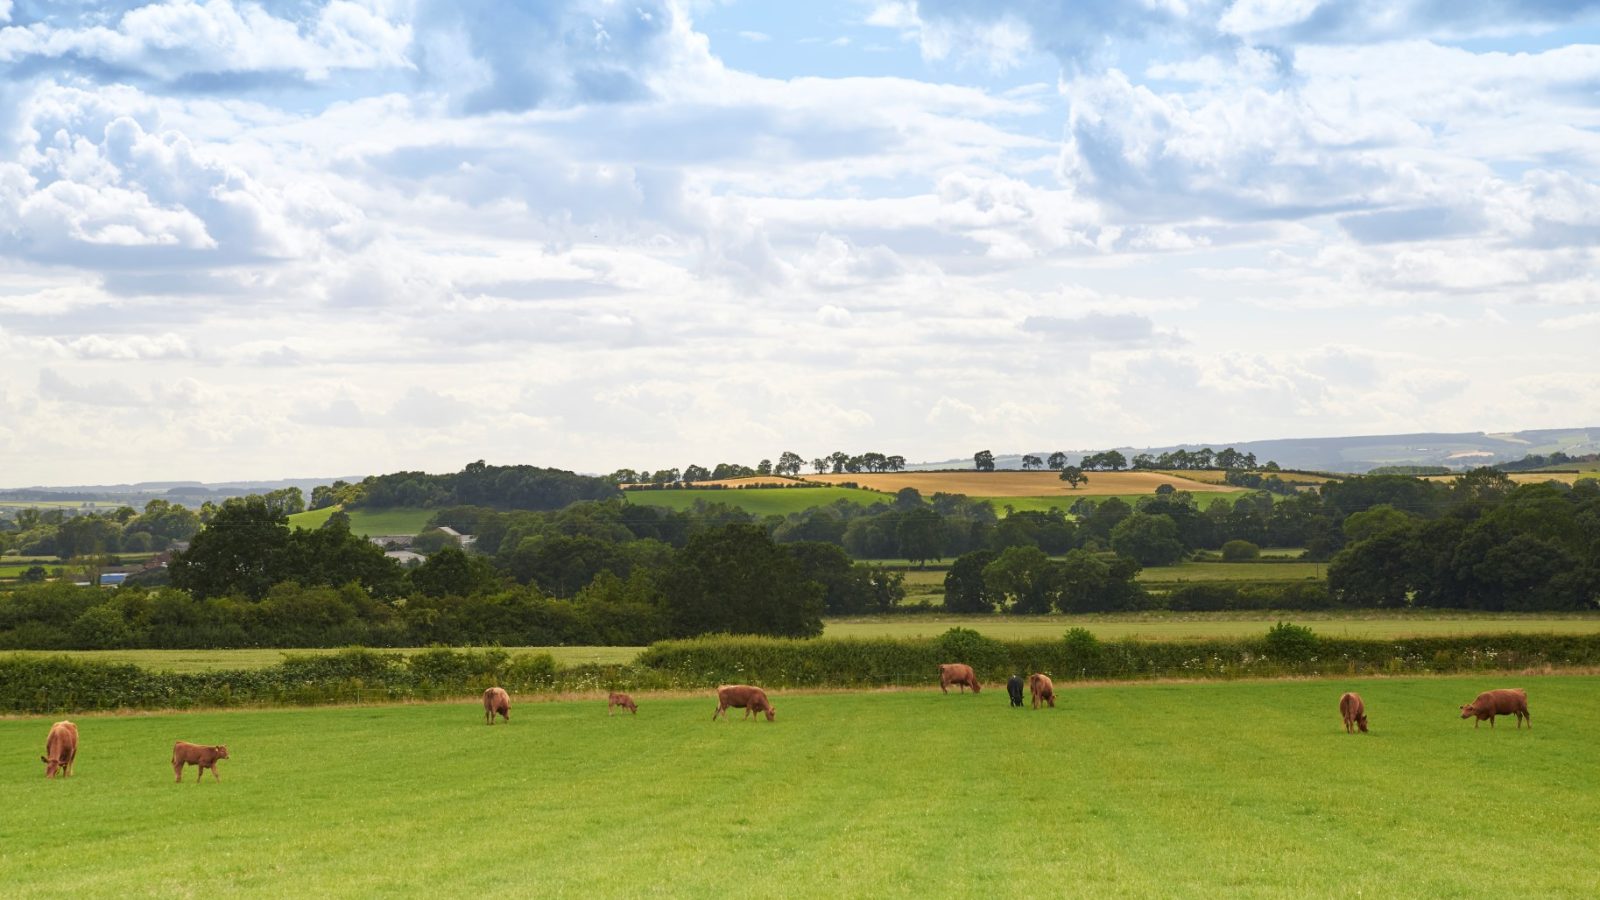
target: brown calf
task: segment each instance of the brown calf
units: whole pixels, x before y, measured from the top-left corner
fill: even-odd
[[[948,693],[948,687],[953,684],[958,686],[962,693],[970,686],[975,694],[981,692],[981,686],[971,666],[964,664],[940,664],[940,681],[942,693]]]
[[[636,704],[628,694],[617,692],[610,692],[608,695],[608,715],[613,715],[617,706],[627,710],[632,714],[636,715],[637,709]]]
[[[45,777],[54,779],[59,771],[61,777],[68,777],[77,752],[78,734],[76,725],[68,720],[53,724],[47,737],[46,754],[40,758],[46,764]]]
[[[718,705],[713,715],[713,721],[720,714],[726,722],[727,716],[726,711],[729,707],[746,709],[744,718],[749,719],[752,714],[765,713],[768,722],[775,720],[775,711],[762,688],[745,685],[726,685],[717,688]]]
[[[197,765],[197,784],[203,781],[204,772],[208,767],[212,772],[215,780],[220,781],[217,766],[220,760],[230,758],[225,745],[204,746],[178,740],[173,747],[172,762],[177,782],[181,783],[183,775],[183,767],[187,764]]]
[[[1029,676],[1029,684],[1033,709],[1038,709],[1042,700],[1047,703],[1050,708],[1055,708],[1055,697],[1052,680],[1046,675],[1042,673],[1036,673]]]
[[[487,725],[492,725],[496,714],[500,715],[507,725],[509,721],[509,697],[506,691],[499,687],[489,687],[483,695],[483,703]]]
[[[1358,727],[1360,731],[1365,734],[1368,730],[1367,720],[1362,699],[1357,693],[1347,692],[1340,697],[1339,708],[1347,733],[1354,733],[1354,728]]]
[[[1517,728],[1521,728],[1523,719],[1527,719],[1528,725],[1531,730],[1531,715],[1528,710],[1526,692],[1520,689],[1497,689],[1481,693],[1471,704],[1460,706],[1461,718],[1476,717],[1474,728],[1478,728],[1482,720],[1488,719],[1494,729],[1496,715],[1513,715],[1517,716]]]

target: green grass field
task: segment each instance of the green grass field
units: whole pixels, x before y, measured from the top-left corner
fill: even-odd
[[[1184,562],[1177,565],[1148,567],[1139,572],[1137,581],[1169,583],[1241,581],[1254,582],[1273,582],[1315,580],[1326,578],[1327,563],[1290,561],[1252,562]]]
[[[349,511],[352,533],[368,535],[414,535],[420,532],[436,511],[428,509],[412,508],[396,508],[376,510],[353,509]],[[319,527],[336,511],[334,506],[296,514],[289,517],[290,526],[312,530]]]
[[[7,897],[250,896],[1091,896],[1095,897],[1338,896],[1425,897],[1594,896],[1594,822],[1600,819],[1600,770],[1588,763],[1600,734],[1600,677],[1563,676],[1145,685],[1064,689],[1056,710],[1010,710],[1003,691],[944,696],[935,691],[774,696],[776,723],[709,722],[712,698],[642,698],[638,717],[607,718],[603,701],[514,704],[510,726],[484,727],[478,703],[79,718],[80,758],[71,780],[45,781],[39,762],[48,719],[0,720],[0,784],[10,813],[0,820]],[[1455,709],[1482,689],[1504,683],[1526,688],[1538,728],[1473,728]],[[174,739],[229,745],[219,782],[174,784],[168,761]],[[1356,687],[1366,699],[1372,734],[1344,735],[1335,707],[1340,691]]]
[[[756,515],[784,515],[844,500],[864,506],[892,500],[894,495],[853,488],[823,487],[819,488],[755,488],[708,490],[683,489],[626,491],[623,496],[631,503],[681,510],[689,509],[698,500],[731,505]]]
[[[1033,497],[1003,496],[997,497],[977,497],[973,498],[988,501],[999,514],[1005,514],[1008,506],[1014,511],[1048,511],[1053,508],[1066,512],[1079,497],[1068,494],[1064,495]],[[1219,499],[1235,500],[1246,491],[1241,490],[1231,492],[1191,492],[1196,507],[1203,510]],[[1119,495],[1083,495],[1098,503],[1114,496],[1135,507],[1139,501],[1154,496],[1148,493]]]
[[[859,617],[827,620],[826,637],[935,637],[954,627],[970,628],[997,639],[1048,639],[1061,637],[1069,628],[1083,627],[1104,640],[1134,637],[1152,640],[1188,640],[1261,636],[1278,621],[1287,620],[1312,628],[1318,635],[1346,638],[1390,638],[1516,632],[1521,633],[1600,634],[1600,615],[1575,614],[1571,616],[1500,614],[1471,614],[1454,611],[1435,613],[1409,613],[1374,611],[1317,612],[1292,611],[1288,612],[1098,614],[1033,616],[983,616],[949,615]]]

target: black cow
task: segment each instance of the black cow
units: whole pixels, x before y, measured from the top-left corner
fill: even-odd
[[[1023,699],[1024,679],[1019,675],[1014,675],[1008,680],[1007,687],[1010,699],[1010,706],[1018,708],[1023,707]]]

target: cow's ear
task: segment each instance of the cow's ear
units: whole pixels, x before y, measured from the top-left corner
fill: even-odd
[[[41,756],[40,761],[47,764],[49,763],[49,759],[47,757]]]

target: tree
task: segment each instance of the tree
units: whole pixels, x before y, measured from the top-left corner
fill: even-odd
[[[987,450],[982,450],[974,454],[974,461],[976,470],[981,471],[994,471],[995,467],[994,457],[991,451]]]
[[[1088,477],[1078,466],[1067,466],[1060,469],[1059,479],[1068,483],[1070,488],[1075,490],[1080,486],[1088,482]]]
[[[773,474],[773,462],[769,459],[763,459],[760,460],[755,470],[755,474],[759,476],[768,476]]]
[[[979,549],[962,555],[953,562],[945,577],[944,584],[944,607],[947,612],[966,614],[985,614],[994,612],[995,598],[984,578],[984,569],[998,557],[993,550]]]
[[[1158,496],[1169,496],[1176,493],[1176,488],[1169,483],[1163,483],[1155,487],[1154,494]]]
[[[1055,604],[1060,592],[1060,573],[1045,553],[1035,546],[1010,547],[983,569],[983,579],[990,593],[1008,603],[1008,611],[1020,614],[1039,614],[1049,612]]]
[[[901,554],[920,568],[928,560],[942,559],[945,553],[947,532],[943,518],[933,510],[925,508],[917,508],[909,511],[900,520],[896,532]]]
[[[1114,526],[1110,536],[1110,545],[1117,553],[1133,558],[1143,566],[1158,566],[1174,564],[1184,556],[1185,548],[1180,539],[1177,525],[1170,516],[1162,514],[1151,515],[1141,512],[1135,512]]]
[[[674,633],[684,636],[718,632],[812,638],[822,632],[823,588],[803,578],[796,560],[759,525],[731,524],[695,533],[663,574],[661,588]]]
[[[415,589],[428,597],[469,597],[492,592],[502,585],[502,578],[487,558],[480,555],[466,553],[458,548],[446,548],[432,555],[409,573],[409,580]]]
[[[692,464],[683,469],[681,480],[686,484],[688,484],[711,479],[711,472],[703,466]]]
[[[831,615],[848,615],[864,613],[878,606],[877,586],[873,583],[872,574],[868,567],[855,564],[842,548],[834,544],[818,542],[798,542],[785,546],[798,565],[802,578],[822,587],[825,611]]]
[[[1036,470],[1044,467],[1044,463],[1038,456],[1032,455],[1024,455],[1022,458],[1022,468],[1025,470]]]
[[[1135,560],[1121,555],[1107,561],[1089,550],[1071,550],[1058,565],[1059,591],[1056,605],[1063,613],[1074,613],[1128,610],[1138,608],[1147,595],[1135,579],[1141,567]]]
[[[826,473],[829,467],[829,460],[823,457],[819,457],[812,460],[811,464],[814,469],[816,474],[822,474]]]
[[[784,451],[780,456],[778,461],[774,468],[775,473],[781,475],[798,476],[804,461],[799,455],[791,451]]]
[[[173,585],[201,599],[238,593],[259,601],[275,583],[283,579],[285,555],[290,536],[286,515],[273,509],[261,496],[230,499],[217,509],[208,525],[195,536],[188,550],[174,555],[169,565]]]
[[[1067,455],[1061,451],[1056,451],[1049,455],[1047,462],[1049,470],[1060,470],[1065,467],[1068,459]]]
[[[898,472],[904,470],[906,464],[905,457],[900,455],[890,455],[886,457],[885,464],[886,469],[891,472]]]

